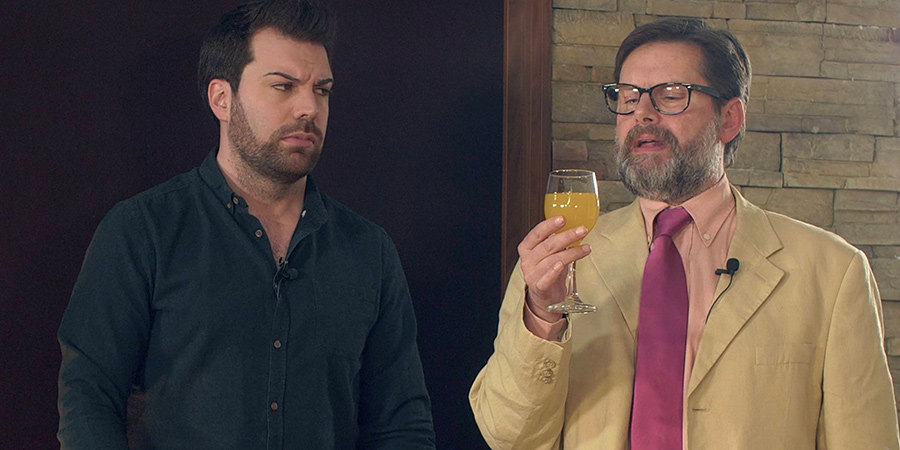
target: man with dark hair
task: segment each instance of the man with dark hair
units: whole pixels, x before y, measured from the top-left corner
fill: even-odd
[[[384,231],[320,192],[309,175],[322,151],[333,79],[329,60],[334,24],[330,11],[308,0],[273,0],[247,4],[223,16],[202,46],[199,73],[202,94],[220,125],[220,143],[199,167],[117,205],[102,221],[91,244],[59,330],[62,359],[59,381],[59,439],[64,449],[185,448],[433,449],[434,437],[430,406],[416,343],[416,323],[407,285],[394,245]],[[128,402],[129,394],[142,402]]]
[[[637,27],[624,41],[616,57],[615,83],[602,86],[608,108],[617,115],[616,159],[624,184],[639,197],[629,206],[601,216],[592,231],[581,227],[561,232],[563,217],[548,218],[531,230],[518,247],[520,260],[505,293],[494,353],[474,382],[469,398],[482,434],[494,449],[749,449],[900,448],[893,388],[884,350],[881,302],[866,256],[836,235],[749,204],[724,175],[743,130],[751,67],[739,42],[728,32],[711,28],[698,19],[671,18]],[[584,257],[578,271],[580,297],[598,308],[594,313],[566,316],[546,310],[565,296],[565,266]]]

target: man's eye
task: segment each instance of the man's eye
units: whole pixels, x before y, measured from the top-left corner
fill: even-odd
[[[319,87],[313,90],[317,93],[316,94],[321,96],[326,97],[330,96],[331,92],[331,88]]]
[[[290,83],[277,83],[279,84],[273,84],[275,85],[271,86],[277,90],[284,91],[289,91],[294,86]]]

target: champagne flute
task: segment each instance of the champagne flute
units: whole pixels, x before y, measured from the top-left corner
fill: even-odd
[[[594,172],[588,170],[572,169],[560,169],[551,171],[548,182],[544,205],[544,212],[545,218],[560,216],[565,217],[565,225],[557,233],[578,227],[583,225],[589,232],[593,227],[599,215],[599,202],[596,178]],[[563,302],[551,305],[546,308],[549,312],[565,314],[596,312],[596,306],[583,303],[577,292],[575,261],[568,265],[566,281],[567,296]],[[571,248],[582,243],[580,239],[568,247]]]

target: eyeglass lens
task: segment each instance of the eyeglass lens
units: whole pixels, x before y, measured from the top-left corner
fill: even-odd
[[[678,113],[685,110],[689,101],[689,90],[686,86],[679,84],[662,84],[652,88],[650,95],[653,103],[658,110],[664,113]],[[621,84],[607,90],[606,96],[608,105],[618,113],[629,113],[635,110],[642,93],[638,88],[629,85]]]

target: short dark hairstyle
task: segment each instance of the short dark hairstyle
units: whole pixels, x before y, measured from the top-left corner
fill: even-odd
[[[642,45],[653,42],[677,42],[694,44],[700,48],[704,56],[703,65],[700,69],[702,74],[714,88],[725,97],[716,101],[717,108],[721,108],[731,98],[741,98],[746,106],[749,99],[749,90],[751,75],[751,66],[745,51],[736,37],[726,30],[714,29],[701,20],[694,18],[665,18],[660,20],[642,25],[636,28],[624,39],[617,53],[614,74],[615,81],[619,82],[622,65],[629,54]],[[726,167],[731,166],[739,141],[744,137],[745,124],[735,138],[725,144],[724,161]]]
[[[262,29],[271,28],[280,33],[299,41],[318,43],[324,46],[331,60],[335,33],[335,18],[331,9],[317,0],[262,0],[244,4],[222,16],[219,22],[210,30],[201,47],[198,69],[198,86],[204,102],[208,102],[207,88],[212,79],[225,79],[236,93],[238,89],[244,67],[253,60],[250,42],[253,35]]]

